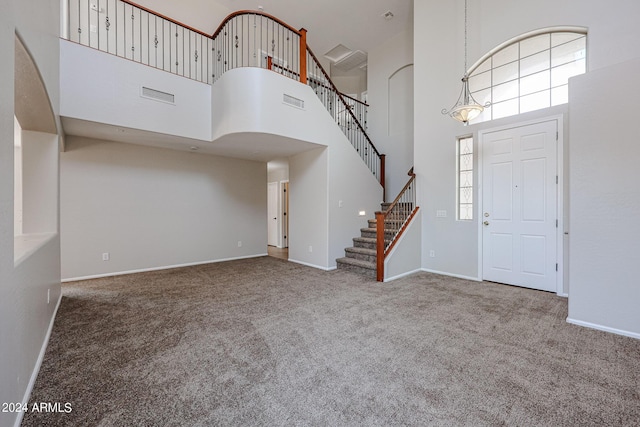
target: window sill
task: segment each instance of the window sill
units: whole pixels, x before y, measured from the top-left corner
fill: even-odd
[[[14,267],[17,266],[54,238],[58,234],[55,232],[48,232],[50,233],[27,234],[14,236]]]

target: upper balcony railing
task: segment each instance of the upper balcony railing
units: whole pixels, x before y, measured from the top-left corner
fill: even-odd
[[[68,0],[65,20],[68,24],[66,38],[71,41],[169,72],[205,83],[212,84],[229,70],[241,67],[256,67],[268,69],[311,86],[365,163],[384,188],[384,155],[380,154],[366,133],[366,121],[367,105],[340,93],[306,42],[306,29],[298,30],[274,17],[259,11],[239,11],[228,15],[212,36],[127,0]]]

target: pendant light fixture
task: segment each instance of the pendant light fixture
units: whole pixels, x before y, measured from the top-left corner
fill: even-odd
[[[448,115],[461,122],[466,126],[470,120],[472,120],[480,115],[484,109],[491,104],[487,102],[484,106],[479,104],[472,96],[469,89],[467,69],[467,29],[468,25],[467,20],[467,4],[468,0],[465,0],[465,7],[464,14],[465,18],[464,27],[464,74],[462,80],[462,89],[457,101],[450,110],[443,109],[442,114]]]

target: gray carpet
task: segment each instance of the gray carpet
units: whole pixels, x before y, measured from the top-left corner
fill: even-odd
[[[373,425],[508,425],[529,426],[594,425],[621,426],[640,425],[640,341],[566,324],[567,300],[548,293],[489,283],[480,283],[421,273],[383,285],[346,271],[325,272],[267,257],[64,284],[63,297],[43,364],[30,402],[70,402],[72,413],[25,414],[24,426],[105,426],[312,425],[316,426]]]

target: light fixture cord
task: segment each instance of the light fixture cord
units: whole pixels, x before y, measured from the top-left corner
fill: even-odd
[[[466,78],[467,72],[467,24],[468,26],[467,17],[467,6],[468,0],[465,0],[465,7],[464,14],[465,18],[464,25],[464,75]]]

